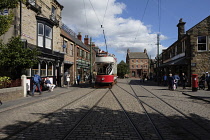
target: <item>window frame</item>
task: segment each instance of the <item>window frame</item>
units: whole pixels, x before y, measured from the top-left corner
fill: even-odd
[[[197,51],[201,52],[206,51],[207,51],[207,47],[208,41],[207,36],[198,36],[197,39]],[[201,43],[203,42],[199,43],[199,37],[205,37],[205,43]],[[199,45],[205,45],[205,50],[201,49],[203,50],[199,49]]]

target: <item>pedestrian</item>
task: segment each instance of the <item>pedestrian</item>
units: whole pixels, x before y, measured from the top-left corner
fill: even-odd
[[[199,79],[199,89],[205,89],[205,83],[206,77],[205,79],[205,74],[203,74]]]
[[[49,88],[49,91],[53,91],[53,90],[55,87],[55,85],[51,83],[51,80],[50,82],[49,77],[47,77],[45,81],[46,86]]]
[[[168,75],[164,74],[163,79],[164,86],[167,86],[167,76]]]
[[[67,74],[66,79],[67,83],[67,87],[69,87],[70,83],[70,74]]]
[[[143,76],[138,77],[140,78],[140,83],[142,83],[143,82],[142,77]]]
[[[80,74],[78,74],[77,78],[77,82],[78,86],[80,83],[80,78],[81,80]]]
[[[30,96],[34,96],[35,89],[38,87],[39,93],[41,96],[42,92],[40,88],[40,84],[42,81],[41,77],[40,77],[38,72],[37,72],[32,79],[33,85],[32,95]]]
[[[175,81],[174,82],[176,86],[176,90],[178,86],[178,83],[180,79],[179,75],[177,73],[174,75],[174,79]]]
[[[183,89],[186,89],[187,77],[185,74],[186,73],[182,73],[181,77],[180,78]]]
[[[168,86],[169,90],[173,90],[174,78],[170,72],[168,79]]]
[[[206,72],[206,81],[208,89],[206,90],[210,90],[210,76],[208,72]]]

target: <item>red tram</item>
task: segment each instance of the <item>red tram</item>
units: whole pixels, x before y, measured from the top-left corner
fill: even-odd
[[[113,54],[108,54],[107,52],[103,52],[101,53],[97,53],[96,56],[95,62],[97,66],[97,74],[95,80],[95,87],[103,86],[107,86],[112,87],[117,81],[117,60]]]

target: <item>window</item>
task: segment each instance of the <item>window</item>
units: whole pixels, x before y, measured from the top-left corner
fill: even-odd
[[[43,24],[44,23],[38,23],[38,46],[40,47],[44,47],[50,49],[52,49],[52,28],[48,26]]]
[[[207,49],[207,41],[206,36],[198,36],[198,51],[206,51]]]
[[[78,47],[77,49],[77,58],[79,55],[79,51],[80,51]]]
[[[51,49],[52,43],[52,28],[48,27],[50,26],[45,26],[45,47],[49,49]]]
[[[80,49],[80,51],[79,56],[82,57],[82,51],[84,50]]]
[[[51,19],[54,21],[56,17],[56,9],[53,5],[51,11]]]
[[[40,73],[41,71],[40,76],[46,76],[46,65],[47,67],[46,62],[43,61],[41,64],[41,69]]]
[[[67,45],[68,47],[67,42],[67,41],[63,41],[63,52],[67,53],[67,47],[68,49]]]
[[[182,44],[182,52],[185,52],[185,41],[183,41]]]
[[[70,55],[73,56],[73,44],[70,44]]]
[[[38,23],[38,46],[43,47],[43,43],[44,31],[44,25],[42,23]]]
[[[48,76],[53,76],[53,66],[52,62],[49,62],[48,67]]]
[[[37,64],[32,67],[32,71],[31,75],[33,76],[34,75],[38,72],[39,72],[39,64]]]
[[[134,62],[134,60],[131,61]]]
[[[138,68],[138,65],[136,65],[136,68]]]

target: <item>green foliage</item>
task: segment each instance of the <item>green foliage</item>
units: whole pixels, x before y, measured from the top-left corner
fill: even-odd
[[[2,44],[4,43],[0,42],[0,66],[6,68],[11,74],[11,72],[20,71],[24,69],[29,68],[36,64],[38,62],[38,58],[37,57],[40,53],[36,48],[32,50],[32,49],[27,48],[23,48],[23,42],[20,41],[20,37],[12,37],[8,43],[6,44]]]
[[[0,10],[4,9],[5,8],[13,8],[17,7],[18,4],[20,0],[0,0]]]
[[[10,77],[4,76],[2,77],[0,77],[0,85],[3,85],[5,83],[11,83],[11,81]]]
[[[122,60],[117,66],[117,71],[118,75],[117,73],[118,77],[123,78],[125,74],[128,74],[129,72],[129,68],[128,64],[127,64]]]
[[[6,16],[8,15],[2,16],[0,14],[0,36],[4,34],[6,32],[7,32],[10,27],[12,22],[13,16],[11,13],[10,15]]]

